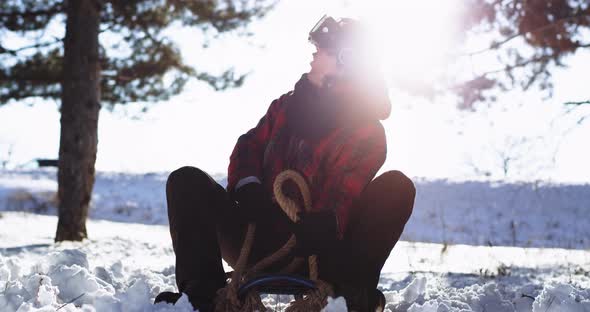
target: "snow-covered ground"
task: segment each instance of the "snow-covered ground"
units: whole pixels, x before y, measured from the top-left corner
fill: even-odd
[[[417,196],[414,213],[402,237],[383,269],[380,284],[387,298],[387,308],[391,311],[590,311],[590,185],[509,184],[482,182],[457,182],[416,180]],[[184,297],[176,306],[161,304],[151,305],[156,294],[165,290],[176,290],[174,275],[174,259],[167,228],[164,187],[166,174],[146,174],[98,173],[88,226],[90,239],[79,243],[52,243],[57,221],[53,204],[56,189],[55,170],[32,171],[0,171],[0,311],[190,311],[190,306]],[[275,307],[274,302],[288,299],[269,296],[264,299],[269,307]],[[326,310],[342,311],[342,301],[336,300]],[[216,176],[219,182],[225,186],[224,176]]]

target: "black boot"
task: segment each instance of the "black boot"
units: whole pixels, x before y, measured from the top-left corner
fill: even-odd
[[[207,283],[206,285],[201,285],[193,281],[188,281],[183,284],[182,293],[185,293],[188,297],[189,301],[195,310],[199,310],[201,312],[209,312],[214,311],[214,302],[215,294],[218,288],[212,287]],[[179,300],[182,295],[181,293],[171,292],[162,292],[155,298],[154,303],[165,302],[171,304],[175,304]]]
[[[169,304],[175,304],[179,300],[182,295],[181,293],[171,292],[162,292],[155,297],[154,304],[161,302],[165,302]],[[214,311],[214,305],[212,302],[202,303],[194,302],[189,296],[189,301],[195,310],[199,310],[201,312],[210,312]]]
[[[378,312],[382,312],[385,310],[386,300],[384,295],[379,289],[375,289],[375,294],[373,298],[374,299],[373,304],[374,308],[372,311]]]
[[[181,291],[187,294],[189,300],[195,309],[201,312],[209,312],[214,310],[214,300],[218,289],[224,287],[225,283],[221,281],[216,282],[211,280],[205,280],[202,284],[197,281],[190,280],[183,283]]]
[[[159,294],[155,297],[154,304],[156,304],[160,302],[165,302],[169,304],[174,304],[178,301],[181,296],[181,294],[180,293],[170,292],[163,292]]]
[[[384,311],[385,303],[385,297],[381,291],[377,289],[372,289],[365,287],[352,286],[346,285],[348,286],[342,286],[337,289],[337,296],[343,296],[346,301],[348,311],[353,312],[380,312]]]

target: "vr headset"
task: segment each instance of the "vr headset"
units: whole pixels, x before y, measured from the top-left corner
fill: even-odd
[[[309,33],[308,40],[318,48],[326,49],[333,52],[337,57],[339,64],[344,65],[350,62],[353,52],[354,39],[356,30],[354,24],[357,22],[351,19],[344,18],[337,20],[325,14],[314,26]]]

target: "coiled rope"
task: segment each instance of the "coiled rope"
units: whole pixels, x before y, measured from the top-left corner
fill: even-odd
[[[293,249],[296,244],[295,234],[291,236],[285,245],[274,253],[261,260],[246,271],[247,260],[253,244],[256,227],[255,223],[249,223],[247,232],[230,282],[225,287],[218,290],[215,300],[215,312],[262,311],[266,310],[256,290],[249,291],[241,303],[238,297],[238,289],[247,279],[264,270],[274,263],[288,255]],[[309,189],[303,177],[295,171],[286,169],[277,176],[273,185],[273,191],[278,204],[293,222],[298,222],[299,218],[297,213],[301,210],[297,203],[283,194],[282,187],[287,180],[292,180],[298,187],[303,198],[305,212],[309,211],[312,207]],[[327,303],[327,297],[334,295],[332,286],[325,282],[318,279],[318,262],[316,254],[308,258],[310,278],[316,283],[316,288],[301,298],[294,301],[285,311],[289,312],[320,311]],[[301,258],[296,258],[280,273],[292,273],[305,261]]]

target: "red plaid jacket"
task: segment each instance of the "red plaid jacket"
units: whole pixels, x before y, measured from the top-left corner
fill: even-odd
[[[341,238],[348,224],[353,202],[373,178],[386,159],[386,139],[384,129],[378,119],[353,126],[347,125],[334,128],[317,140],[307,140],[293,134],[286,125],[287,108],[290,102],[288,99],[294,95],[290,92],[273,101],[266,114],[262,117],[257,125],[239,138],[230,157],[227,191],[232,193],[238,181],[246,177],[255,176],[260,180],[271,195],[274,178],[281,172],[287,169],[294,169],[306,178],[311,194],[313,210],[331,209],[335,213]],[[385,116],[389,115],[389,107]]]

